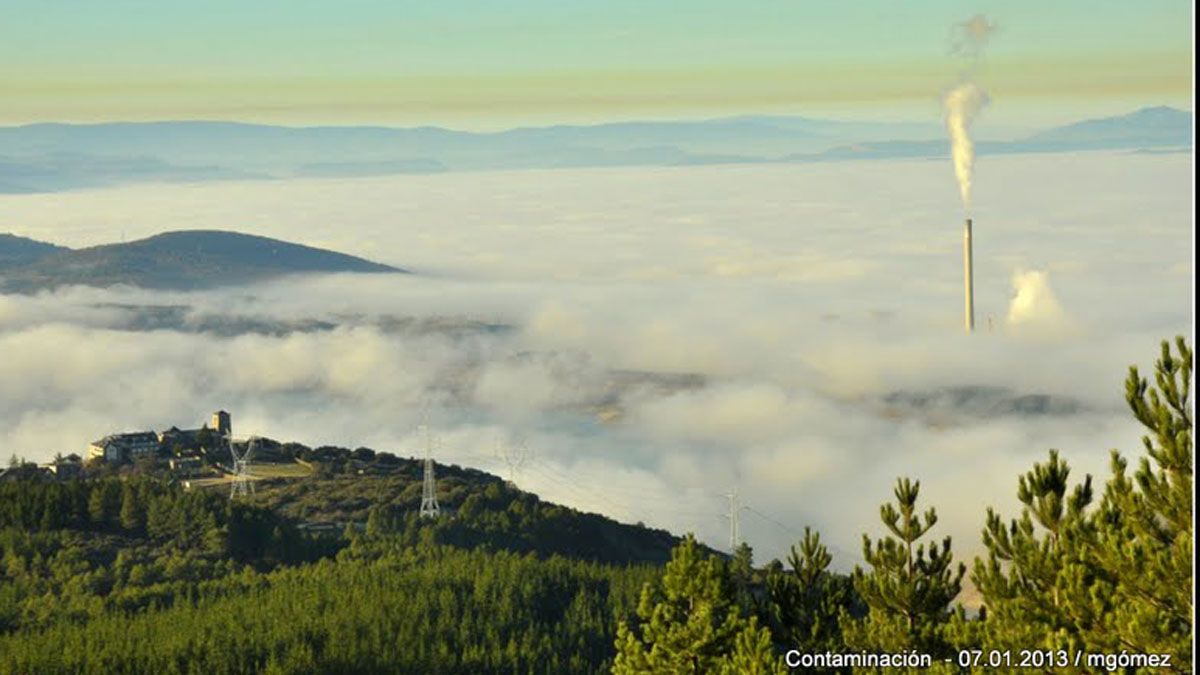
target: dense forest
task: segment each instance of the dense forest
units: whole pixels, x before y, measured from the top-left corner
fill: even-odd
[[[955,559],[950,538],[936,538],[937,510],[921,502],[920,481],[901,477],[863,543],[864,564],[847,577],[830,572],[831,557],[819,534],[807,529],[785,560],[756,565],[749,546],[722,556],[694,541],[549,504],[480,472],[450,467],[439,493],[448,515],[436,520],[415,517],[416,468],[360,451],[305,453],[319,471],[307,480],[269,484],[245,502],[147,476],[94,477],[58,482],[18,480],[0,486],[0,672],[213,673],[637,673],[936,672],[1152,672],[1192,671],[1193,422],[1190,399],[1192,351],[1182,338],[1164,346],[1151,380],[1132,367],[1125,382],[1125,400],[1148,434],[1136,465],[1114,450],[1104,485],[1076,477],[1055,450],[1015,480],[1020,512],[981,514],[985,555],[968,565]],[[955,601],[968,578],[984,600],[979,612],[969,614]],[[312,534],[300,525],[317,519],[346,525],[336,533]],[[929,655],[933,666],[879,660],[886,654]],[[835,660],[837,653],[875,661]]]

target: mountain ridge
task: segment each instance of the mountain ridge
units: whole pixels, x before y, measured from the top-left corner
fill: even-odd
[[[1167,106],[1155,106],[1143,108],[1121,115],[1083,120],[1036,133],[1026,138],[1026,142],[1119,142],[1125,140],[1135,140],[1144,144],[1175,144],[1185,136],[1190,145],[1192,141],[1192,114]]]
[[[939,119],[927,122],[862,122],[791,116],[747,115],[699,120],[614,122],[594,125],[564,124],[491,131],[465,131],[440,127],[330,126],[292,127],[228,121],[170,121],[75,124],[51,122],[0,128],[0,193],[43,192],[153,181],[185,182],[306,177],[345,177],[436,173],[452,171],[786,162],[943,156],[947,146]],[[1137,150],[1192,146],[1192,112],[1157,105],[1116,116],[1085,120],[1032,133],[998,135],[995,127],[978,128],[979,153],[1054,152],[1105,149]]]
[[[261,236],[222,230],[181,230],[161,233],[135,241],[72,249],[13,235],[0,235],[0,291],[25,293],[71,285],[101,286],[126,285],[150,289],[189,290],[247,284],[291,275],[327,273],[409,273],[404,270],[353,256]]]
[[[9,233],[0,233],[0,269],[7,265],[25,264],[54,253],[70,250],[68,248]]]

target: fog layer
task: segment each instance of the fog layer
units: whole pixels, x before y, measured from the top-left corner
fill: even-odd
[[[942,514],[937,534],[952,534],[959,554],[975,554],[986,505],[1013,512],[1017,475],[1055,446],[1078,471],[1105,475],[1109,447],[1137,453],[1139,431],[1123,408],[1121,382],[1128,364],[1151,365],[1159,339],[1191,330],[1191,157],[1184,154],[1092,154],[989,157],[976,168],[974,195],[977,334],[962,335],[961,215],[956,185],[946,162],[918,161],[476,173],[360,179],[160,185],[0,198],[0,228],[71,247],[180,229],[230,229],[339,250],[419,272],[410,277],[334,276],[195,294],[76,287],[38,296],[0,296],[0,451],[43,461],[113,431],[195,425],[216,407],[232,411],[236,433],[420,454],[413,429],[426,408],[442,439],[442,460],[509,473],[494,447],[523,438],[535,457],[514,477],[521,486],[554,501],[675,530],[695,530],[712,545],[727,546],[723,493],[737,489],[746,505],[741,529],[762,560],[781,555],[805,524],[818,526],[835,547],[839,568],[858,560],[861,532],[879,533],[878,509],[899,474],[922,479],[924,500]],[[168,321],[146,322],[162,306],[174,306]]]

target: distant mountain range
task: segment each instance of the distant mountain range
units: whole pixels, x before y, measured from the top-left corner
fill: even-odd
[[[263,281],[287,275],[346,272],[367,273],[406,273],[399,269],[343,254],[263,237],[223,231],[180,231],[161,234],[133,242],[98,246],[74,250],[9,234],[0,234],[0,292],[28,292],[68,285],[108,286],[125,285],[155,289],[190,290]]]
[[[1126,115],[1084,121],[1037,133],[1027,139],[1027,143],[1058,144],[1087,144],[1092,146],[1153,148],[1169,146],[1188,146],[1192,144],[1193,115],[1170,107],[1160,106],[1142,109]]]
[[[293,128],[225,122],[194,121],[79,125],[43,124],[0,128],[0,193],[41,192],[139,182],[182,182],[323,176],[338,177],[501,169],[624,166],[667,166],[728,163],[792,162],[944,156],[948,148],[940,124],[846,122],[782,116],[747,116],[701,121],[635,122],[580,126],[550,126],[479,134],[440,128],[332,127]],[[1048,152],[1109,149],[1144,150],[1183,150],[1192,148],[1192,112],[1157,106],[1117,117],[1089,120],[1028,135],[980,138],[979,153]]]
[[[983,140],[976,143],[978,155],[1110,150],[1151,151],[1182,151],[1192,149],[1192,113],[1166,107],[1143,108],[1127,115],[1084,121],[1036,133],[1020,139],[1004,141]],[[791,155],[787,159],[791,161],[825,161],[829,160],[939,157],[948,155],[947,141],[941,139],[918,141],[888,141],[868,142],[831,148],[820,153]]]

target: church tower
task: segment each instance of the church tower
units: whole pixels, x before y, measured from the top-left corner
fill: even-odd
[[[221,410],[213,413],[211,419],[210,428],[214,430],[219,436],[227,436],[231,431],[231,414],[225,411]]]

